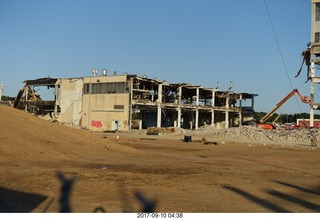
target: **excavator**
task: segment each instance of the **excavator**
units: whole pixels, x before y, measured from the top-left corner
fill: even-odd
[[[310,103],[310,98],[307,96],[302,96],[298,89],[294,89],[286,96],[273,108],[272,108],[270,112],[265,115],[262,119],[261,118],[258,124],[257,122],[258,127],[269,130],[274,129],[276,128],[274,124],[275,123],[266,123],[267,120],[272,116],[274,112],[278,109],[286,102],[297,93],[297,94],[302,102],[307,104]]]

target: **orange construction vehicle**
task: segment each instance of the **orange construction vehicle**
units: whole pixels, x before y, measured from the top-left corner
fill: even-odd
[[[268,130],[275,129],[275,128],[274,124],[266,123],[267,120],[272,116],[274,112],[278,109],[288,100],[292,97],[293,97],[296,92],[303,103],[310,103],[310,98],[307,96],[302,96],[298,90],[299,89],[294,89],[285,97],[268,113],[261,119],[260,118],[260,123],[256,124],[260,127],[264,129],[270,129]]]

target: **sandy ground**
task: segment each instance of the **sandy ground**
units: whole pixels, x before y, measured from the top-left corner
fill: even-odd
[[[182,133],[163,136],[153,136],[141,134],[119,133],[91,133],[87,131],[68,127],[57,123],[52,123],[9,107],[0,106],[0,211],[10,208],[13,212],[59,212],[60,183],[56,175],[59,170],[69,179],[75,176],[76,180],[71,193],[71,206],[73,212],[92,212],[96,211],[115,212],[142,212],[142,205],[134,195],[137,191],[150,201],[155,203],[155,212],[208,212],[213,213],[230,212],[320,212],[320,151],[306,147],[295,147],[267,146],[252,142],[237,142],[226,139],[211,139],[217,144],[201,144],[199,136],[193,136],[192,142],[184,142]],[[119,135],[119,142],[115,140]]]

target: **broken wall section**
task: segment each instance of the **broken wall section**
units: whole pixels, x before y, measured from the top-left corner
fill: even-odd
[[[81,126],[82,116],[82,112],[83,90],[83,79],[79,78],[72,78],[68,79],[59,79],[56,83],[56,107],[59,108],[59,113],[57,113],[56,118],[59,122],[74,126]]]

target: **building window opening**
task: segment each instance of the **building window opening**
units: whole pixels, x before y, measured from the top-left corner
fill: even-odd
[[[316,3],[315,6],[315,21],[320,21],[320,3]]]
[[[100,83],[84,84],[84,94],[102,94],[119,93],[126,93],[126,86],[125,82],[110,82],[108,83]],[[90,87],[91,84],[91,89]]]
[[[316,32],[315,35],[315,43],[319,43],[320,41],[320,33],[318,32]]]

